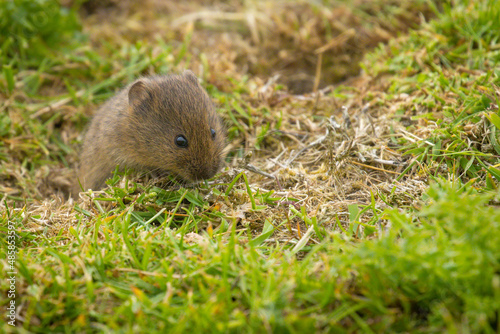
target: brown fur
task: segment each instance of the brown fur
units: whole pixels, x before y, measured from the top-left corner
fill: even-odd
[[[92,120],[84,139],[78,176],[84,190],[101,188],[118,164],[122,168],[130,168],[140,171],[151,171],[168,172],[187,181],[195,181],[213,177],[222,165],[225,143],[225,130],[212,102],[191,71],[186,71],[181,75],[156,76],[140,78],[105,103],[98,111]],[[188,148],[178,147],[175,143],[176,135],[184,135],[188,142]],[[216,135],[212,138],[211,129],[215,129]]]

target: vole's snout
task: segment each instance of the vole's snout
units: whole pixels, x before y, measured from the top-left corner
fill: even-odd
[[[200,168],[198,168],[193,171],[195,173],[193,173],[196,180],[203,180],[212,178],[217,173],[217,169],[202,167],[201,165]]]
[[[216,173],[210,170],[203,170],[195,176],[199,180],[209,179],[213,177]]]
[[[216,175],[219,169],[219,164],[203,165],[205,164],[193,164],[190,169],[191,174],[191,178],[195,181],[198,181],[212,178]]]

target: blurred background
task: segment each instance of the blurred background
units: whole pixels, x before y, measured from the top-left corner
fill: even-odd
[[[64,0],[60,2],[52,0],[13,0],[2,3],[1,42],[7,55],[32,64],[34,54],[41,56],[55,46],[70,45],[73,39],[87,39],[87,46],[93,49],[110,49],[133,43],[144,43],[150,45],[153,53],[167,44],[175,58],[182,58],[183,53],[189,53],[188,59],[179,59],[183,67],[199,68],[210,82],[223,87],[227,76],[239,81],[242,76],[255,76],[265,80],[279,74],[278,82],[284,85],[293,93],[305,93],[313,90],[315,76],[320,54],[322,75],[319,87],[340,82],[360,73],[359,62],[365,52],[421,23],[431,12],[428,1],[376,0],[337,1],[290,0],[286,1],[232,0],[225,1],[101,0],[78,1]],[[10,41],[10,48],[5,45],[6,39]],[[3,62],[12,62],[4,57]]]

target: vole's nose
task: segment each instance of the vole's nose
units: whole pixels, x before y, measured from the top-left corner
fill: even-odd
[[[212,178],[216,173],[216,172],[210,169],[203,169],[202,171],[201,169],[197,176],[197,179],[201,180],[208,179]]]
[[[199,166],[194,166],[193,171],[193,178],[196,180],[203,180],[212,178],[217,172],[218,168],[218,166],[209,166],[197,165]]]

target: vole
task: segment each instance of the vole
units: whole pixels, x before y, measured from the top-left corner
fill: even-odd
[[[137,171],[154,171],[171,174],[186,181],[197,181],[213,177],[221,167],[224,158],[225,132],[223,124],[217,113],[214,105],[192,71],[186,71],[179,75],[162,75],[139,78],[106,102],[95,114],[84,137],[78,176],[84,190],[101,188],[118,164],[122,169],[131,168]]]

